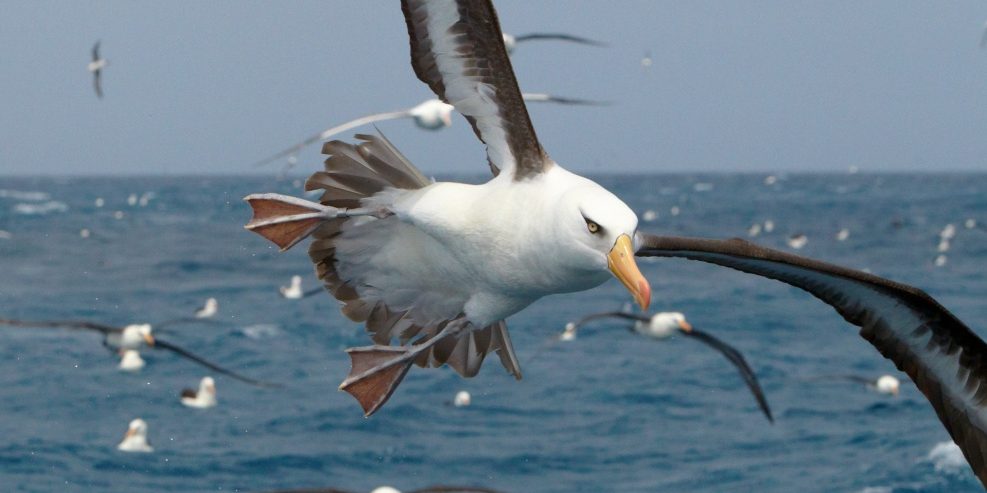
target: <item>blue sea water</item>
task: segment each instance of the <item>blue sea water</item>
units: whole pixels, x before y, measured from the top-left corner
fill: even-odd
[[[328,294],[301,300],[282,300],[276,290],[294,274],[303,274],[307,288],[317,286],[303,246],[284,254],[242,228],[250,213],[241,198],[251,192],[297,193],[296,183],[258,178],[162,177],[153,178],[0,178],[0,231],[0,282],[0,316],[30,319],[84,319],[119,325],[187,316],[208,296],[219,299],[221,325],[180,327],[160,336],[251,376],[287,383],[284,389],[258,389],[218,376],[219,407],[203,411],[180,406],[177,393],[208,372],[165,351],[144,351],[148,366],[139,374],[122,374],[96,334],[44,329],[0,329],[0,491],[251,491],[320,486],[365,491],[386,483],[405,490],[437,483],[481,485],[512,492],[949,492],[982,491],[969,468],[929,454],[949,438],[924,397],[906,380],[900,397],[882,396],[845,381],[815,379],[822,375],[851,373],[876,377],[897,371],[831,309],[796,288],[726,269],[682,260],[643,261],[642,269],[652,283],[654,309],[683,311],[693,324],[739,347],[760,378],[777,419],[773,426],[764,419],[735,372],[720,355],[689,339],[644,340],[612,323],[534,353],[567,322],[591,311],[619,308],[629,297],[615,280],[591,291],[546,298],[508,320],[525,378],[515,382],[491,357],[478,377],[465,381],[449,369],[413,370],[388,404],[368,420],[351,397],[335,389],[350,367],[343,349],[369,343],[360,326],[344,319]],[[925,289],[982,335],[987,309],[987,230],[962,226],[967,217],[987,224],[987,175],[791,175],[765,186],[763,175],[597,176],[639,213],[654,210],[659,217],[640,228],[656,233],[720,237],[745,236],[749,225],[771,219],[776,229],[753,240],[785,250],[787,235],[804,232],[810,240],[800,253],[872,272]],[[114,448],[135,416],[148,421],[153,454],[123,454]],[[945,266],[934,266],[939,231],[949,222],[959,227]],[[446,405],[458,390],[471,391],[474,405],[463,409]],[[850,229],[847,242],[833,238],[840,228]],[[148,193],[145,207],[126,201]]]

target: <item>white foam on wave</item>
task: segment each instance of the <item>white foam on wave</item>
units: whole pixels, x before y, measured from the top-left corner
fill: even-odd
[[[927,460],[933,464],[936,471],[941,472],[956,473],[968,467],[967,462],[958,445],[952,441],[945,441],[936,444],[930,451],[927,456]]]
[[[276,324],[256,324],[241,328],[241,332],[246,336],[252,339],[261,339],[275,337],[279,336],[281,333],[281,329]]]
[[[0,189],[0,198],[8,198],[16,200],[35,201],[45,201],[50,199],[50,194],[39,191],[24,191],[4,189]]]
[[[892,493],[893,489],[890,487],[880,486],[875,487],[866,487],[862,489],[859,493]]]
[[[68,207],[65,203],[57,201],[49,201],[37,204],[19,203],[14,206],[14,212],[18,214],[29,215],[42,215],[54,212],[64,212],[68,210]]]

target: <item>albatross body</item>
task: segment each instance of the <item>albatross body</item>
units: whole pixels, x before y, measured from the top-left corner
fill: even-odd
[[[626,204],[598,184],[565,170],[550,158],[538,142],[510,64],[493,7],[488,1],[474,2],[465,10],[454,1],[402,1],[411,44],[412,65],[416,73],[441,99],[465,116],[487,148],[488,165],[496,177],[480,186],[448,182],[431,183],[383,137],[360,136],[365,142],[355,146],[337,141],[325,144],[326,170],[310,176],[305,188],[324,190],[320,204],[274,194],[248,195],[255,216],[247,227],[286,249],[311,234],[316,238],[309,250],[320,276],[351,319],[365,322],[376,346],[349,349],[353,362],[352,372],[340,387],[358,399],[368,416],[377,410],[390,396],[413,362],[425,367],[448,364],[465,377],[476,375],[486,354],[497,351],[505,368],[518,379],[521,373],[503,320],[546,295],[589,289],[615,276],[626,286],[643,308],[650,302],[650,288],[635,264],[632,241],[638,218]]]

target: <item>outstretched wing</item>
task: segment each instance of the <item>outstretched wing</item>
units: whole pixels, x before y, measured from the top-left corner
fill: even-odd
[[[302,141],[275,154],[254,163],[252,166],[259,167],[279,159],[295,154],[304,148],[314,143],[324,141],[337,134],[355,128],[375,122],[406,117],[411,116],[408,109],[399,111],[380,113],[364,116],[330,128],[309,137]]]
[[[202,358],[180,347],[162,340],[156,337],[153,348],[167,350],[175,353],[200,365],[212,370],[248,384],[260,387],[273,388],[279,388],[283,385],[257,380],[243,376],[232,371],[221,367]]]
[[[945,428],[960,447],[981,483],[987,486],[987,344],[939,303],[921,290],[866,273],[758,246],[740,239],[722,240],[656,236],[640,234],[638,256],[678,257],[707,262],[781,281],[804,290],[831,306],[850,323],[861,328],[860,334],[909,376],[933,406]]]
[[[105,334],[113,332],[120,332],[122,328],[86,321],[28,321],[13,319],[0,319],[0,325],[18,327],[41,328],[62,328],[88,330],[96,331]]]
[[[557,96],[546,93],[523,93],[522,96],[525,101],[532,102],[548,102],[560,104],[571,105],[602,106],[609,105],[609,102]]]
[[[100,45],[101,41],[98,40],[93,46],[91,50],[91,53],[92,61],[97,61],[100,59],[99,52]]]
[[[713,348],[722,354],[735,366],[753,395],[759,406],[769,421],[773,423],[773,416],[762,389],[753,370],[749,366],[741,353],[736,349],[717,338],[707,333],[694,329],[686,331],[682,331],[683,335],[693,338],[702,342]]]
[[[531,123],[508,57],[497,17],[490,0],[401,0],[411,43],[411,61],[417,77],[427,84],[440,99],[453,106],[469,121],[478,137],[486,144],[488,159],[493,166],[512,173],[515,180],[521,180],[545,171],[553,164],[540,146]]]
[[[102,99],[103,93],[101,87],[101,74],[102,70],[95,70],[93,73],[93,78],[94,90],[98,98]]]
[[[605,43],[587,38],[563,33],[528,33],[530,34],[519,35],[514,38],[517,43],[534,40],[557,40],[570,42],[587,45],[598,46],[606,46]]]

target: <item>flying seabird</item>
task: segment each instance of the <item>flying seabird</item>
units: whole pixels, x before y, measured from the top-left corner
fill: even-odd
[[[117,449],[126,452],[139,452],[146,453],[153,452],[153,448],[147,438],[147,423],[142,419],[138,418],[133,420],[129,423],[128,429],[122,441],[118,444]]]
[[[429,182],[384,137],[362,136],[358,146],[336,141],[326,143],[326,171],[310,176],[306,188],[324,190],[321,204],[275,194],[248,195],[255,216],[246,226],[286,249],[314,233],[310,254],[321,277],[351,319],[365,322],[376,346],[349,349],[354,369],[341,387],[358,399],[367,415],[376,411],[391,395],[413,362],[425,367],[448,364],[465,376],[476,375],[486,353],[497,351],[504,366],[517,377],[521,375],[503,320],[544,295],[588,289],[606,280],[608,267],[645,308],[650,299],[650,288],[631,256],[679,257],[712,263],[782,281],[807,291],[833,307],[884,355],[909,375],[930,402],[984,485],[987,481],[987,344],[942,306],[919,289],[862,272],[739,241],[656,236],[636,232],[637,218],[625,204],[597,184],[568,172],[549,159],[537,141],[506,53],[490,0],[403,0],[402,5],[411,39],[412,63],[418,77],[466,117],[487,147],[488,162],[496,177],[483,185]]]
[[[503,320],[546,295],[589,289],[615,276],[624,284],[644,310],[650,302],[650,287],[634,261],[632,240],[638,218],[625,203],[596,183],[566,170],[549,158],[537,140],[505,49],[496,15],[489,1],[470,2],[405,0],[402,5],[411,41],[412,64],[418,77],[469,121],[487,148],[488,165],[496,177],[481,185],[429,181],[382,136],[357,136],[365,142],[355,146],[337,140],[325,144],[326,171],[312,174],[305,188],[324,191],[321,204],[277,194],[259,194],[246,197],[255,212],[247,227],[286,249],[314,233],[310,254],[330,292],[343,303],[342,312],[355,321],[365,321],[375,346],[348,349],[354,367],[340,388],[355,396],[368,416],[386,402],[413,363],[434,368],[447,363],[465,378],[476,375],[486,354],[497,351],[504,367],[518,379],[522,376]]]
[[[210,318],[216,315],[218,311],[218,302],[215,298],[209,297],[205,302],[203,306],[196,310],[195,315],[196,318]]]
[[[517,44],[529,41],[538,40],[554,40],[574,43],[593,46],[603,47],[607,45],[601,42],[586,38],[563,33],[532,33],[521,35],[511,35],[506,33],[502,33],[503,42],[508,55],[512,54],[516,48]]]
[[[88,330],[104,334],[103,345],[115,352],[139,349],[143,347],[170,351],[186,359],[217,372],[249,384],[262,387],[279,387],[280,385],[257,380],[240,375],[232,371],[218,366],[189,351],[152,335],[152,324],[131,324],[123,327],[119,327],[85,321],[27,321],[11,319],[0,319],[0,325],[19,327],[42,328],[62,328],[78,330]],[[170,325],[185,323],[202,322],[194,319],[177,319],[156,325],[158,329]]]
[[[289,286],[281,286],[279,288],[281,296],[287,299],[302,299],[318,293],[324,291],[324,288],[320,287],[307,291],[303,291],[301,286],[302,282],[301,276],[297,275],[292,275]]]
[[[187,388],[182,390],[181,395],[181,403],[187,407],[200,408],[210,408],[217,405],[215,382],[212,377],[206,376],[201,379],[198,390]]]
[[[900,391],[900,383],[899,379],[891,375],[885,374],[875,379],[858,375],[848,374],[840,375],[825,375],[814,379],[839,379],[848,381],[863,385],[876,392],[882,394],[897,396]]]
[[[773,417],[769,406],[755,374],[739,351],[717,338],[705,332],[695,329],[680,312],[659,312],[649,315],[629,313],[622,311],[612,311],[592,314],[586,316],[573,323],[567,324],[563,334],[570,333],[574,335],[581,327],[591,321],[610,318],[617,318],[633,321],[633,325],[627,328],[642,335],[656,339],[663,339],[678,333],[706,344],[721,353],[735,366],[753,395],[758,405],[769,421],[773,423]]]
[[[132,349],[120,349],[121,359],[118,368],[123,371],[135,372],[141,370],[146,365],[138,350]]]
[[[262,166],[286,156],[294,155],[304,148],[314,143],[328,140],[333,136],[346,131],[372,123],[401,118],[412,118],[417,127],[427,130],[438,130],[452,125],[452,117],[455,107],[438,99],[429,99],[413,107],[402,110],[367,115],[327,129],[253,164],[254,167]],[[526,100],[537,102],[546,102],[570,105],[605,105],[605,102],[563,97],[542,93],[526,93],[521,96]]]
[[[100,45],[100,41],[97,41],[93,46],[91,52],[91,60],[88,64],[87,68],[93,75],[94,90],[98,98],[102,99],[103,93],[101,87],[101,76],[102,70],[109,64],[108,60],[101,58],[99,53]]]

